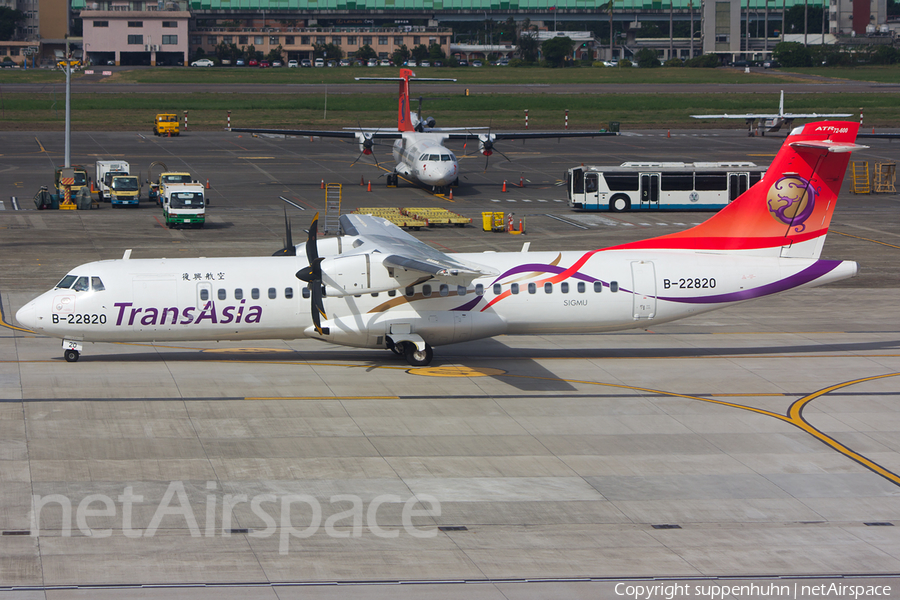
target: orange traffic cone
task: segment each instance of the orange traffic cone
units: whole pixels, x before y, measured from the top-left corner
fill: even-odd
[[[670,130],[667,130],[667,138],[670,138],[671,137],[670,132]]]
[[[367,191],[370,192],[372,191],[372,186],[371,181],[369,181],[367,187]]]
[[[452,187],[449,192],[448,200],[453,200],[453,192]]]
[[[520,219],[519,228],[519,233],[522,234],[524,233],[524,226],[523,219]]]
[[[363,176],[361,176],[360,184],[359,185],[361,186],[365,186],[365,181]]]
[[[520,180],[519,187],[525,188],[524,187],[524,177],[522,176],[520,176]]]
[[[324,179],[322,179],[320,185],[320,189],[325,189]]]
[[[502,192],[507,192],[507,182],[505,179],[502,186]]]
[[[206,184],[206,189],[210,189],[210,184],[209,179],[207,179]]]

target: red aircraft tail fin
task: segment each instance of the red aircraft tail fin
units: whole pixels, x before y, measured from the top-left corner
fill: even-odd
[[[681,249],[708,251],[731,251],[745,254],[818,259],[834,210],[852,150],[867,148],[854,143],[860,124],[853,122],[827,121],[811,123],[794,129],[785,141],[762,180],[706,221],[688,230],[626,245],[630,248]]]
[[[411,117],[409,102],[409,78],[415,74],[409,69],[401,69],[400,74],[401,80],[399,84],[398,130],[402,132],[415,130]]]

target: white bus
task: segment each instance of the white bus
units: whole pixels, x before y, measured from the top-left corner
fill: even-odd
[[[734,200],[762,178],[766,168],[749,162],[703,162],[691,163],[669,162],[627,162],[617,166],[580,166],[569,169],[566,182],[569,208],[590,211],[608,210],[618,212],[633,210],[718,210]]]

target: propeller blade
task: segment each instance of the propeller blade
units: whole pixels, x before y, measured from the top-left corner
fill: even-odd
[[[321,326],[321,319],[327,319],[324,306],[321,281],[317,281],[311,289],[312,296],[311,299],[311,312],[313,323],[319,335],[324,335],[324,332]]]
[[[492,149],[498,153],[509,162],[512,162],[505,154],[495,148]]]
[[[319,214],[318,211],[314,217],[309,229],[307,242],[306,245],[306,252],[309,263],[312,266],[318,257],[317,246],[317,230]]]
[[[292,236],[291,225],[286,213],[286,207],[284,210],[286,235],[285,236],[285,246],[280,250],[274,253],[273,256],[296,256],[296,249],[293,243]]]

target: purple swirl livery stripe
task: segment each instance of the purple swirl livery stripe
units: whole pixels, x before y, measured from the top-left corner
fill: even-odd
[[[781,280],[755,288],[725,294],[688,298],[657,296],[659,300],[681,303],[700,304],[710,304],[732,302],[748,300],[788,290],[813,281],[837,268],[843,261],[825,260],[819,260],[814,264],[800,272]]]
[[[540,264],[533,263],[529,264],[520,265],[503,273],[493,281],[497,282],[509,276],[529,272],[541,272],[559,274],[567,270],[567,268],[556,265]],[[580,279],[588,282],[592,282],[597,279],[577,272],[572,274],[572,278]]]

